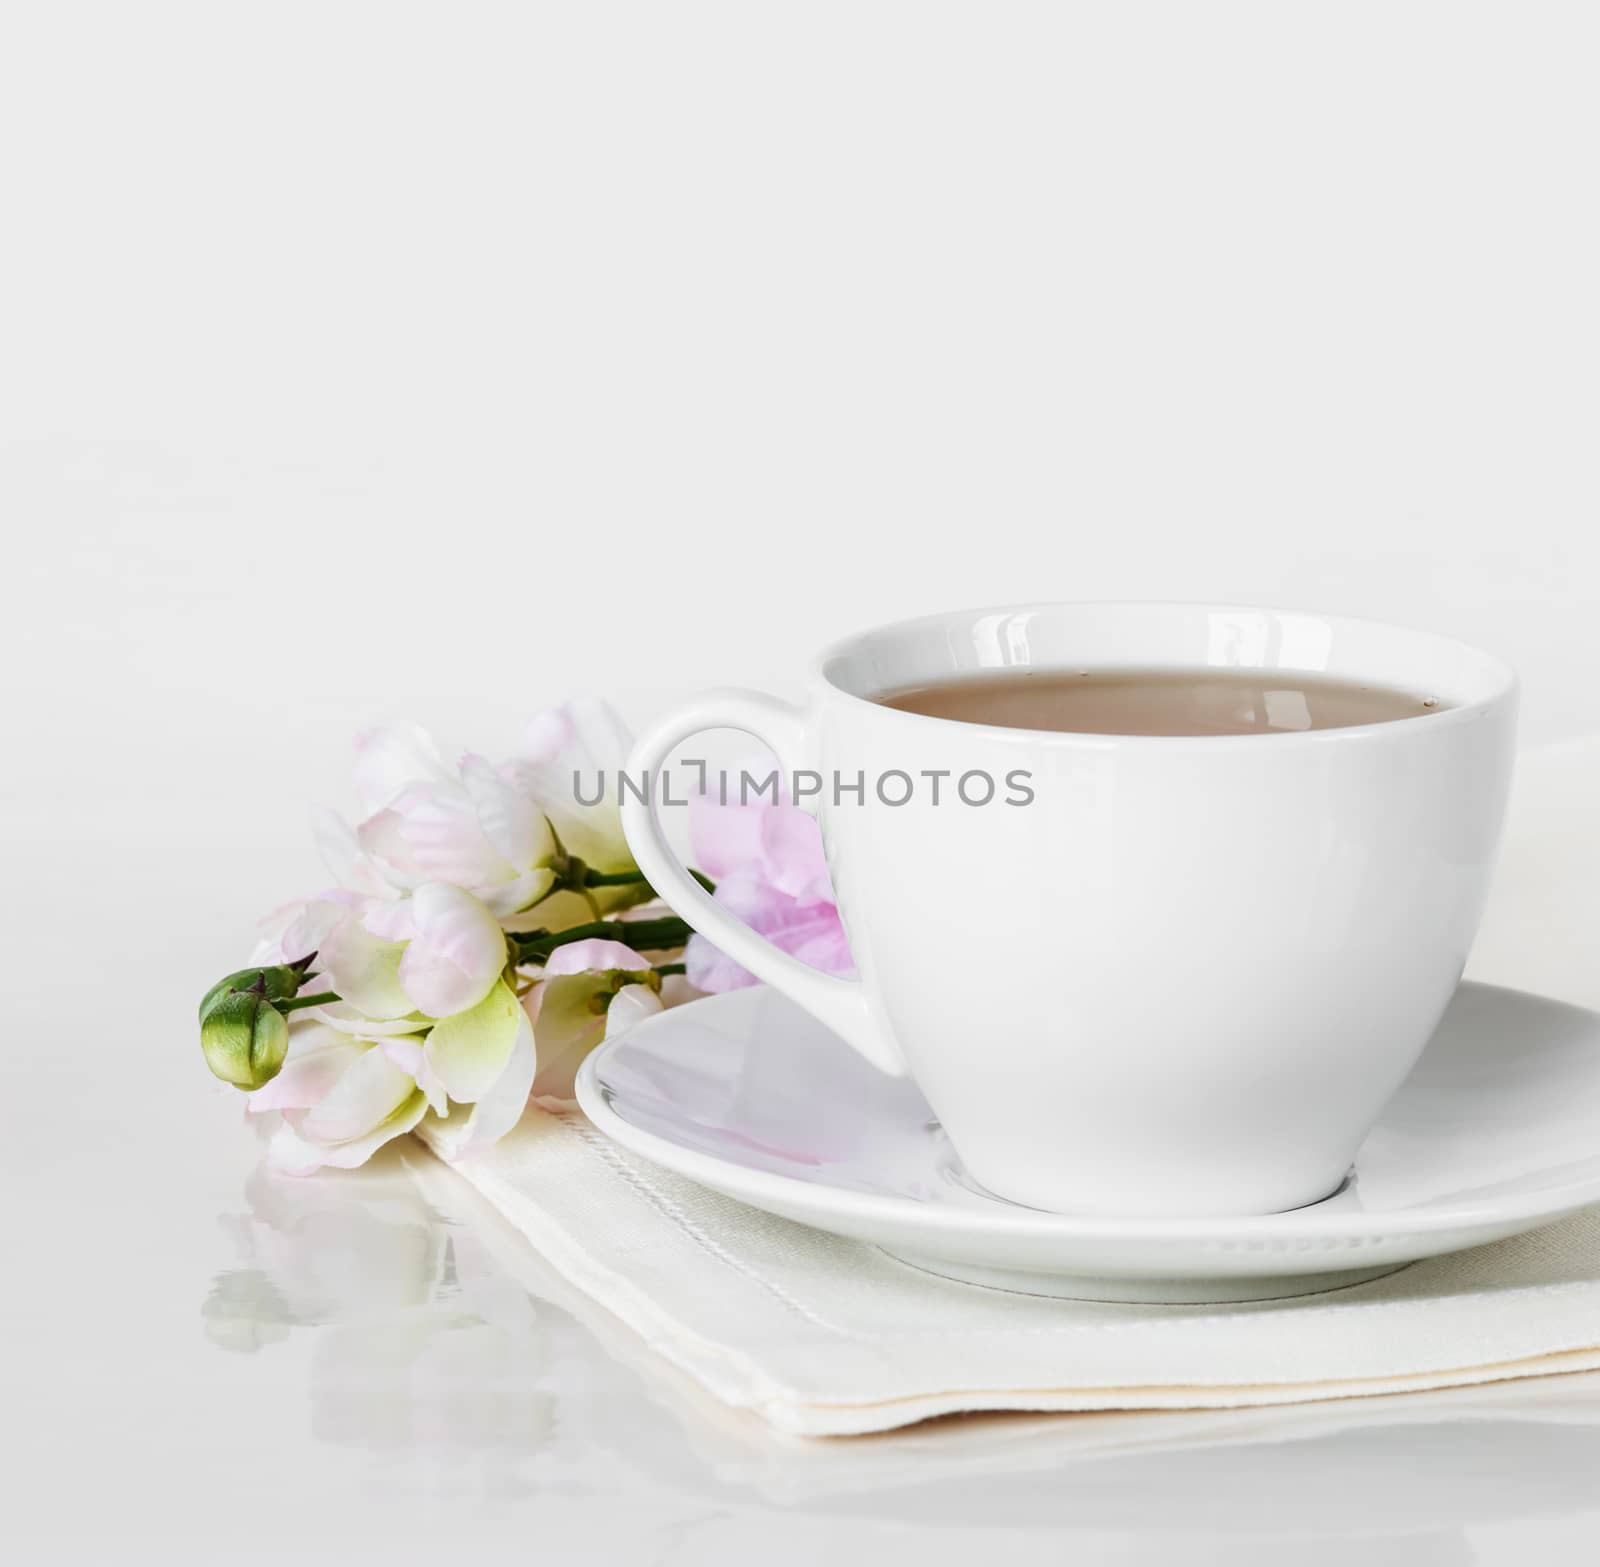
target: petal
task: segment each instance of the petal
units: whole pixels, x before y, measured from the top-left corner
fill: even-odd
[[[276,1110],[310,1109],[329,1094],[342,1075],[365,1051],[365,1047],[353,1040],[339,1038],[334,1042],[306,1052],[286,1061],[275,1078],[248,1096],[248,1111],[253,1114]]]
[[[364,908],[361,919],[362,926],[370,934],[384,941],[403,942],[413,939],[417,932],[410,898],[388,898],[371,902]]]
[[[356,736],[354,774],[356,791],[364,810],[370,814],[389,805],[408,788],[419,785],[454,783],[431,737],[425,730],[413,725],[396,725],[365,730]]]
[[[384,1121],[363,1136],[338,1145],[319,1144],[305,1137],[286,1121],[277,1130],[269,1146],[268,1159],[274,1167],[288,1174],[310,1174],[323,1167],[354,1168],[365,1163],[378,1148],[413,1129],[420,1121],[427,1108],[425,1096],[417,1089]]]
[[[407,1016],[416,1008],[400,981],[400,963],[407,949],[400,943],[382,940],[365,929],[359,917],[349,913],[321,944],[317,964],[319,971],[343,1000],[365,1015],[380,1020]]]
[[[408,801],[403,813],[402,834],[412,859],[430,878],[472,888],[511,880],[519,871],[497,851],[484,832],[474,802],[458,785],[452,792],[439,791]]]
[[[525,873],[513,880],[473,889],[482,901],[498,918],[503,918],[523,910],[540,901],[554,884],[556,876],[552,870],[542,867]]]
[[[340,886],[368,896],[380,896],[386,891],[383,878],[362,847],[356,833],[340,815],[324,807],[314,807],[311,813],[313,839],[325,866]]]
[[[779,805],[762,811],[760,827],[762,873],[772,885],[802,903],[834,903],[833,890],[824,855],[820,829],[816,820],[794,805]]]
[[[399,981],[414,1008],[432,1017],[445,1018],[478,1005],[491,991],[508,960],[506,939],[494,915],[477,899],[458,886],[433,881],[418,888],[411,899],[416,936],[405,949],[398,968]]]
[[[504,983],[497,983],[476,1006],[441,1019],[429,1033],[424,1052],[429,1068],[452,1100],[473,1102],[488,1092],[504,1070],[514,1046],[523,1014],[516,997]]]
[[[395,1065],[414,1080],[423,1063],[424,1036],[412,1034],[385,1038],[377,1043],[377,1047]]]
[[[724,878],[717,886],[716,901],[783,950],[824,971],[839,974],[853,973],[854,964],[836,907],[830,903],[800,903],[749,872]],[[697,933],[690,941],[685,952],[686,976],[697,989],[714,992],[738,988],[755,983],[755,977]]]
[[[281,954],[285,962],[293,962],[319,951],[333,931],[360,902],[356,895],[341,890],[331,892],[305,904],[280,937]]]
[[[300,1136],[308,1141],[328,1145],[348,1142],[367,1135],[397,1111],[417,1089],[412,1075],[394,1062],[381,1047],[368,1047],[352,1062],[322,1098],[304,1113],[289,1112]]]
[[[548,820],[531,797],[515,787],[484,760],[469,753],[461,762],[461,781],[475,809],[482,833],[494,850],[515,870],[525,871],[553,860],[557,848]]]
[[[606,1015],[604,1037],[609,1040],[618,1036],[633,1025],[659,1013],[665,1008],[662,997],[648,985],[630,984],[622,987],[612,999]]]
[[[532,1087],[535,1096],[566,1101],[572,1097],[575,1073],[584,1058],[604,1038],[606,1011],[614,984],[609,975],[585,973],[542,980],[531,998],[538,1069]]]
[[[405,836],[405,819],[399,810],[391,807],[376,812],[364,820],[355,830],[359,846],[391,886],[401,891],[408,891],[430,877],[418,862]]]
[[[434,1069],[424,1048],[421,1060],[415,1074],[418,1086],[424,1093],[430,1110],[440,1117],[448,1116],[449,1108],[447,1091]]]
[[[756,976],[712,944],[708,938],[697,933],[691,936],[684,953],[686,976],[690,984],[700,991],[716,993],[752,986],[759,983]]]
[[[616,970],[633,973],[649,971],[652,966],[649,961],[621,942],[596,938],[569,943],[556,947],[544,969],[545,977],[576,974],[584,972]]]
[[[419,1033],[426,1029],[427,1021],[414,1014],[402,1018],[380,1020],[371,1018],[342,1003],[334,1003],[306,1010],[305,1015],[344,1035],[355,1037],[371,1042],[385,1038]]]
[[[548,817],[566,850],[597,868],[611,872],[635,868],[621,826],[618,800],[619,776],[631,747],[631,736],[617,713],[606,702],[582,697],[534,715],[524,730],[515,758],[504,768],[508,779],[534,799]]]
[[[536,1063],[533,1026],[519,1005],[516,1032],[511,1051],[499,1076],[470,1109],[459,1107],[441,1123],[434,1137],[435,1150],[448,1160],[498,1140],[517,1124],[525,1110],[534,1079]]]
[[[689,803],[690,836],[694,863],[714,880],[719,881],[728,875],[750,870],[762,861],[761,826],[771,807],[763,805],[720,805],[712,795],[692,796]]]

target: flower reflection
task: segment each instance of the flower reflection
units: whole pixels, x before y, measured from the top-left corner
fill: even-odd
[[[428,1204],[407,1172],[404,1154],[391,1153],[357,1172],[290,1178],[259,1164],[243,1188],[246,1210],[222,1218],[239,1264],[218,1274],[200,1311],[208,1340],[229,1352],[252,1354],[304,1333],[314,1341],[308,1382],[313,1439],[395,1455],[499,1448],[527,1457],[544,1445],[552,1427],[548,1337],[537,1307],[525,1290],[501,1274],[470,1233],[451,1224]],[[505,1489],[512,1475],[484,1475],[491,1489]]]

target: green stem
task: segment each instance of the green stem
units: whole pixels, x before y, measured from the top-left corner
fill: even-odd
[[[281,1014],[304,1008],[332,1003],[340,999],[335,992],[323,992],[279,1001],[272,1003]]]
[[[583,876],[584,886],[591,887],[633,885],[646,883],[646,877],[642,871],[637,870],[608,873],[586,867]]]
[[[517,934],[514,938],[518,945],[520,962],[543,963],[557,947],[581,940],[598,939],[619,940],[639,951],[676,949],[686,944],[693,930],[688,924],[674,915],[651,919],[595,921],[556,932],[542,930]]]
[[[654,971],[658,976],[665,977],[676,975],[682,975],[686,973],[686,964],[682,962],[673,962],[669,963],[654,965]]]

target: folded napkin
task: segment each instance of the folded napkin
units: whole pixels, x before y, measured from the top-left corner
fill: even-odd
[[[1420,1263],[1367,1285],[1283,1302],[1181,1307],[1068,1302],[985,1290],[912,1270],[869,1245],[816,1232],[707,1191],[619,1149],[580,1116],[531,1110],[514,1134],[454,1168],[566,1277],[716,1397],[798,1435],[841,1435],[877,1431],[956,1411],[1211,1408],[1288,1403],[1600,1368],[1600,1208],[1492,1246]],[[1506,852],[1470,974],[1600,1008],[1600,969],[1591,956],[1600,924],[1600,739],[1529,753],[1519,773]]]

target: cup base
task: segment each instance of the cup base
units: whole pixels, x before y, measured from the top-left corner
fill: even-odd
[[[952,1173],[959,1184],[985,1198],[1031,1211],[1075,1218],[1232,1219],[1266,1217],[1305,1210],[1338,1197],[1350,1184],[1352,1171],[1348,1162],[1337,1176],[1322,1175],[1312,1182],[1292,1189],[1280,1189],[1266,1204],[1245,1198],[1245,1192],[1258,1189],[1239,1182],[1198,1200],[1196,1184],[1175,1188],[1167,1183],[1141,1191],[1140,1200],[1111,1203],[1049,1203],[1030,1175],[1022,1186],[1010,1181],[1001,1186],[979,1180],[968,1163],[958,1163]],[[937,1137],[949,1136],[936,1121],[929,1128]]]
[[[1409,1263],[1288,1276],[1159,1279],[1105,1278],[983,1266],[880,1247],[893,1259],[925,1273],[994,1290],[1070,1300],[1136,1304],[1194,1305],[1277,1300],[1338,1290],[1379,1279],[1399,1271]]]

